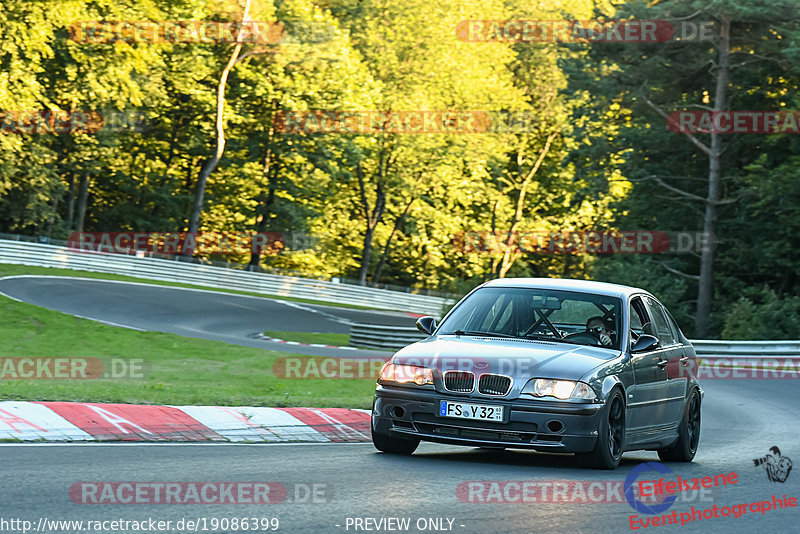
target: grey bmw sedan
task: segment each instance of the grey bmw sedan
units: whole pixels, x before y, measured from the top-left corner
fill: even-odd
[[[691,461],[696,454],[700,432],[700,410],[703,393],[696,379],[696,353],[666,308],[649,292],[628,286],[578,280],[528,278],[492,280],[476,288],[453,307],[438,326],[433,317],[420,317],[416,326],[429,337],[399,350],[384,366],[378,379],[372,413],[372,441],[380,452],[411,455],[421,440],[467,446],[532,449],[545,452],[574,453],[585,466],[606,469],[616,469],[625,450],[656,450],[663,461]]]

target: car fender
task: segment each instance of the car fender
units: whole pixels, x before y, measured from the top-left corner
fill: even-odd
[[[626,354],[622,353],[618,357],[595,369],[583,376],[580,380],[590,385],[598,394],[600,401],[604,402],[614,387],[620,387],[627,404],[627,397],[626,392],[628,387],[632,384],[633,376],[630,370],[630,361]]]
[[[608,375],[601,379],[599,384],[600,396],[604,403],[613,389],[617,386],[621,391],[625,400],[626,398],[626,391],[625,386],[617,375]]]

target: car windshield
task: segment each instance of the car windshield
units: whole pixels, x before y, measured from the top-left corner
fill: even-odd
[[[618,349],[620,340],[621,300],[615,297],[585,293],[544,289],[525,288],[486,287],[476,290],[465,300],[444,320],[437,333],[441,335],[488,335],[548,340]]]

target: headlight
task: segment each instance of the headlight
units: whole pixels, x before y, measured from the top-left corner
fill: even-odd
[[[554,397],[558,399],[565,400],[571,398],[589,400],[594,400],[596,396],[595,392],[588,384],[581,382],[566,380],[536,378],[529,381],[524,387],[521,392],[537,397]]]
[[[386,363],[382,370],[379,378],[379,382],[392,382],[402,384],[413,383],[419,385],[433,384],[433,374],[431,369],[424,367],[418,366]]]

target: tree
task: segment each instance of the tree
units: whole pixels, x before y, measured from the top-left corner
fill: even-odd
[[[193,233],[197,232],[199,228],[207,179],[217,166],[224,152],[226,143],[224,130],[225,120],[224,116],[225,92],[228,78],[232,69],[241,58],[240,54],[242,49],[244,35],[247,30],[245,26],[249,20],[251,0],[244,0],[244,5],[241,17],[241,22],[229,60],[221,71],[216,93],[215,140],[215,152],[205,163],[200,171],[196,185],[196,191],[191,215],[188,226],[188,232]]]
[[[520,107],[523,95],[514,87],[506,67],[513,57],[508,46],[482,48],[457,40],[454,29],[459,21],[494,11],[501,13],[503,9],[501,2],[488,1],[467,7],[457,2],[434,4],[420,0],[411,3],[391,1],[353,3],[345,1],[332,4],[332,11],[350,32],[373,77],[380,85],[380,97],[375,103],[380,110],[397,112],[414,111],[488,110]],[[386,246],[396,233],[395,225],[382,229],[386,209],[399,213],[413,195],[417,184],[452,180],[454,185],[463,178],[454,162],[467,159],[485,162],[496,146],[498,140],[490,135],[460,136],[456,134],[379,134],[353,143],[349,152],[349,173],[358,189],[357,212],[363,226],[357,276],[360,284],[366,283],[373,258],[373,241],[379,232]]]
[[[731,0],[709,4],[702,2],[661,2],[649,7],[637,2],[626,3],[613,17],[673,21],[675,25],[714,21],[716,34],[712,41],[626,44],[597,44],[590,49],[590,70],[585,64],[569,66],[575,87],[592,88],[597,119],[615,120],[620,129],[617,137],[602,139],[596,137],[595,156],[604,151],[620,162],[613,166],[635,185],[630,198],[616,209],[629,212],[623,220],[636,225],[653,225],[660,230],[696,230],[699,221],[707,243],[697,256],[652,260],[672,273],[680,273],[696,285],[694,336],[705,337],[720,326],[721,320],[713,316],[714,278],[720,276],[715,267],[718,256],[724,253],[726,228],[720,225],[720,216],[728,217],[725,207],[733,204],[740,197],[735,177],[744,172],[743,166],[755,157],[758,143],[750,143],[742,136],[696,133],[676,134],[668,131],[666,119],[670,112],[685,109],[699,109],[710,113],[734,109],[770,109],[769,86],[776,77],[789,72],[798,15],[795,8],[789,11],[759,0]],[[578,73],[578,69],[594,74],[588,78]],[[657,201],[659,210],[652,209]]]

